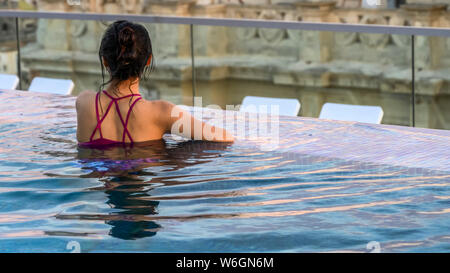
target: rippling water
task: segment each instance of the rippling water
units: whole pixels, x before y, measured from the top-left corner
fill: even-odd
[[[285,149],[269,152],[260,151],[242,140],[230,145],[199,142],[178,142],[170,138],[141,147],[94,150],[78,148],[75,141],[76,124],[73,98],[30,94],[26,92],[0,92],[0,252],[69,252],[68,243],[74,241],[79,243],[82,252],[313,252],[350,251],[367,252],[367,242],[378,241],[382,252],[431,251],[450,252],[450,171],[360,162],[307,154],[295,153]],[[290,119],[288,125],[297,130],[302,124]]]

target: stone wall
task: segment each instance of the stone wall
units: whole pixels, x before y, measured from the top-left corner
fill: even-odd
[[[16,22],[14,18],[0,18],[0,73],[4,73],[13,74],[17,73],[17,50],[16,27]],[[19,19],[20,39],[22,45],[36,40],[36,20],[28,19]],[[17,1],[10,1],[0,0],[0,9],[17,9],[19,6]]]
[[[205,104],[214,103],[223,106],[227,104],[239,104],[245,95],[252,95],[299,98],[302,104],[300,115],[317,117],[324,102],[376,105],[382,106],[385,113],[383,123],[410,125],[411,56],[410,37],[395,35],[320,32],[270,29],[195,26],[194,32],[197,84],[196,95],[201,95]],[[53,0],[38,1],[38,10],[83,11],[118,13],[133,13],[212,17],[250,18],[270,20],[283,20],[392,25],[450,27],[450,17],[445,4],[419,5],[410,1],[400,9],[388,9],[382,6],[376,9],[348,8],[349,1],[272,1],[272,4],[246,0],[244,5],[231,1],[208,1],[104,0],[81,1],[81,6],[69,6],[65,2]],[[102,22],[84,21],[38,20],[37,41],[23,48],[24,71],[29,79],[36,75],[71,78],[76,82],[75,94],[85,89],[97,89],[101,82],[98,58],[98,47],[101,36],[106,27]],[[152,38],[157,69],[141,85],[147,98],[162,98],[178,103],[191,104],[193,95],[189,27],[180,25],[155,24],[147,26]],[[449,51],[450,39],[435,37],[417,37],[416,44],[416,126],[450,129],[450,56]]]

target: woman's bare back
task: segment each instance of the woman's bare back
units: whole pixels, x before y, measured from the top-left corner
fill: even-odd
[[[144,99],[139,99],[135,97],[126,98],[116,101],[123,119],[121,120],[118,114],[115,104],[106,94],[99,94],[98,99],[98,112],[100,120],[104,118],[99,127],[101,129],[96,131],[98,123],[96,113],[96,99],[97,93],[92,91],[84,91],[78,97],[76,102],[77,116],[77,140],[81,143],[87,143],[93,140],[100,138],[100,131],[103,138],[118,142],[122,142],[124,133],[124,127],[122,121],[125,120],[131,105],[135,104],[130,112],[127,124],[127,129],[132,138],[132,141],[126,134],[124,142],[128,143],[133,142],[143,142],[161,139],[165,133],[172,133],[172,126],[182,117],[191,124],[189,132],[181,127],[181,135],[187,138],[194,139],[194,128],[203,128],[206,124],[194,118],[187,112],[169,102],[161,100],[153,101],[148,101]],[[213,127],[213,131],[218,130],[217,132],[222,136],[211,139],[207,138],[202,131],[201,135],[203,140],[209,140],[221,142],[228,142],[233,141],[233,137],[224,130],[220,128]],[[105,114],[110,103],[112,104],[106,116]],[[197,122],[202,125],[193,125]]]

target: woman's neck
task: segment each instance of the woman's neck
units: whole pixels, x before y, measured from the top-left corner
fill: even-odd
[[[106,89],[107,92],[118,96],[125,96],[131,94],[140,94],[139,91],[139,79],[132,80],[130,79],[131,80],[126,80],[119,83],[115,80],[112,81]]]

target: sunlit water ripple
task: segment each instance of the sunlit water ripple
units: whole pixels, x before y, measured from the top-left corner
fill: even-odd
[[[308,153],[300,153],[287,149],[306,125],[299,120],[287,119],[280,124],[291,128],[290,142],[275,151],[261,151],[245,141],[238,140],[233,144],[217,144],[201,142],[178,142],[170,138],[142,147],[95,150],[77,148],[75,137],[76,121],[73,97],[34,95],[24,92],[0,92],[0,252],[68,252],[67,245],[69,241],[79,241],[82,252],[309,252],[359,251],[367,253],[366,244],[372,241],[380,242],[382,252],[433,251],[446,252],[450,251],[450,172],[441,168],[423,168],[375,162],[348,160]],[[431,141],[450,139],[442,133],[422,136]],[[370,126],[374,134],[397,135],[397,127],[378,132]],[[320,122],[310,133],[320,133]],[[335,124],[333,128],[340,131],[343,125]],[[366,125],[355,124],[354,130]],[[421,160],[406,158],[405,162]],[[306,140],[300,137],[297,144]]]

